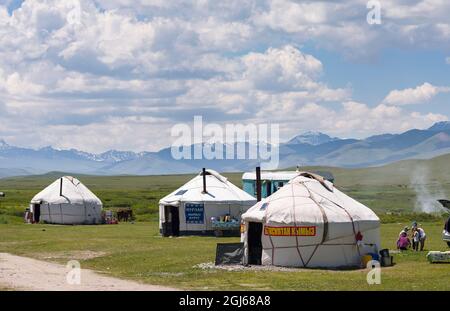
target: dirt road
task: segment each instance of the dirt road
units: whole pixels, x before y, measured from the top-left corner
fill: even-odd
[[[160,286],[151,285],[104,276],[91,270],[84,269],[76,270],[72,270],[63,265],[13,255],[6,253],[0,253],[0,288],[4,288],[16,290],[33,290],[56,291],[160,291],[175,290],[177,289]],[[69,283],[67,280],[69,274]],[[76,273],[80,270],[80,274]]]

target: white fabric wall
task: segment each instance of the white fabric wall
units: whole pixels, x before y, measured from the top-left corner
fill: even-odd
[[[40,204],[40,221],[55,224],[97,224],[101,223],[102,201],[77,179],[70,176],[65,176],[56,180],[40,192],[33,197],[30,203],[32,207],[36,204]]]
[[[48,223],[57,224],[97,224],[101,223],[101,212],[102,206],[94,204],[88,204],[84,205],[80,204],[50,204],[41,204],[40,207],[41,214],[40,217],[40,221]]]
[[[244,203],[236,202],[204,202],[204,224],[196,224],[186,223],[185,208],[185,203],[203,203],[201,202],[179,202],[179,209],[180,231],[202,231],[213,230],[211,222],[211,217],[219,217],[223,215],[228,214],[240,220],[242,214],[250,208],[253,204],[253,202],[242,202]],[[162,225],[165,221],[165,216],[164,211],[165,205],[160,203],[159,208],[159,228],[162,229]]]
[[[291,267],[326,268],[334,268],[355,266],[359,266],[361,262],[361,256],[370,253],[378,253],[380,247],[379,232],[379,228],[362,231],[363,239],[363,245],[357,246],[355,240],[355,236],[352,229],[352,224],[347,222],[346,224],[339,224],[340,230],[351,231],[351,234],[347,236],[329,240],[320,245],[323,231],[323,224],[317,226],[317,232],[316,236],[312,237],[307,236],[289,237],[284,236],[278,237],[264,235],[264,227],[261,239],[263,248],[261,261],[263,265],[270,265]],[[241,234],[241,240],[244,244],[245,251],[244,258],[244,262],[248,264],[248,243],[247,230]],[[336,231],[334,224],[329,224],[329,228],[331,232]],[[247,229],[248,227],[248,222],[244,222]],[[300,227],[305,224],[299,224]],[[347,226],[347,229],[342,228]]]
[[[162,230],[162,223],[166,222],[165,221],[165,215],[164,206],[165,205],[161,204],[159,206],[159,229]]]
[[[372,210],[336,189],[333,184],[305,176],[298,176],[272,195],[251,207],[242,217],[247,227],[249,222],[257,222],[270,227],[305,227],[314,226],[316,231],[315,236],[268,236],[263,233],[261,239],[263,248],[262,263],[266,265],[271,264],[283,266],[308,267],[335,267],[360,265],[361,255],[378,251],[379,245],[379,232],[380,220]],[[356,246],[356,235],[358,231],[363,235],[363,243],[376,245],[362,248]],[[248,258],[248,246],[246,232],[241,237],[246,249],[246,261]]]

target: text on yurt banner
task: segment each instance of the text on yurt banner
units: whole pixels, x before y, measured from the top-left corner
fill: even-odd
[[[185,208],[186,223],[195,224],[203,224],[204,222],[204,204],[200,203],[199,204],[191,203],[186,203]]]
[[[275,227],[265,226],[264,229],[264,234],[270,236],[315,236],[316,234],[316,226],[293,226],[279,227]]]

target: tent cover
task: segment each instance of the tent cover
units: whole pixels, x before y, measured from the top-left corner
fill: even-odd
[[[202,172],[182,186],[160,200],[160,229],[162,229],[162,224],[172,220],[166,219],[165,207],[170,206],[177,207],[179,211],[179,227],[181,233],[186,233],[194,231],[201,232],[213,230],[211,221],[211,217],[219,217],[226,214],[238,219],[240,221],[241,214],[248,210],[252,206],[256,203],[256,199],[233,184],[225,177],[213,170],[208,169],[205,174],[206,178],[206,193],[203,193],[203,177]]]
[[[273,194],[255,205],[242,215],[244,225],[241,236],[245,251],[244,262],[248,264],[253,255],[248,253],[255,245],[255,236],[249,236],[249,223],[262,223],[262,228],[256,244],[262,245],[261,258],[260,264],[299,267],[332,267],[359,266],[361,262],[361,255],[378,252],[380,241],[379,234],[380,220],[372,210],[336,189],[334,185],[320,176],[307,172],[303,172]],[[255,235],[252,229],[250,235]]]
[[[31,201],[31,210],[34,212],[37,206],[39,206],[40,212],[40,220],[47,223],[62,224],[95,224],[101,222],[101,218],[102,204],[101,200],[76,178],[69,176],[64,176],[54,182],[33,197]]]

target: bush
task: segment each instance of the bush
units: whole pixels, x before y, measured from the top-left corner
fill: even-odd
[[[390,213],[377,214],[379,217],[382,223],[391,223],[410,222],[414,221],[421,222],[434,222],[445,221],[448,217],[448,215],[435,213],[436,214],[418,213],[409,213],[394,212]]]

